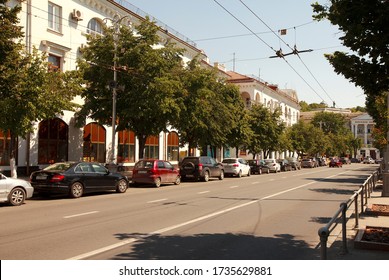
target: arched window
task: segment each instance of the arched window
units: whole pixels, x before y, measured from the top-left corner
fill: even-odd
[[[175,132],[171,132],[168,134],[167,149],[167,160],[172,161],[178,161],[179,159],[179,137],[177,133]]]
[[[118,150],[117,161],[118,163],[131,162],[135,162],[135,136],[134,132],[126,130],[124,130],[118,132]]]
[[[159,157],[159,137],[157,136],[149,136],[146,141],[145,147],[144,158],[153,159],[158,159]]]
[[[88,22],[87,28],[87,32],[88,34],[97,35],[102,35],[103,33],[103,26],[102,22],[99,19],[93,18]]]
[[[9,162],[10,156],[10,147],[11,139],[9,131],[5,136],[4,134],[1,130],[0,132],[0,165],[8,165],[11,163]],[[16,142],[13,147],[15,159],[17,159],[18,143]]]
[[[96,123],[90,123],[84,127],[83,140],[83,159],[84,161],[105,163],[106,155],[106,131],[103,126]]]
[[[50,164],[55,162],[64,161],[68,160],[68,126],[65,122],[58,118],[41,121],[39,125],[38,138],[38,164]]]

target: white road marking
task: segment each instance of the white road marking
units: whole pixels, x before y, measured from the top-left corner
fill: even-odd
[[[82,216],[93,214],[100,212],[98,211],[90,211],[92,212],[88,212],[72,215],[62,217],[65,219],[77,217]]]
[[[236,185],[234,186],[230,186],[230,189],[238,188],[240,186]]]
[[[95,250],[70,258],[70,260],[79,260],[87,258],[119,247],[130,244],[136,241],[140,238],[146,238],[158,234],[162,234],[166,232],[198,222],[232,211],[241,208],[245,207],[276,196],[295,190],[305,187],[312,184],[317,183],[317,181],[313,181],[308,183],[292,188],[264,197],[257,199],[232,207],[219,211],[208,214],[182,223],[163,228],[142,236],[138,238],[132,238]],[[322,179],[331,178],[341,174],[346,173],[347,172],[343,172],[336,175],[333,175]]]
[[[201,191],[203,192],[198,192],[198,194],[203,194],[211,192],[209,191]]]
[[[250,183],[252,184],[258,184],[260,182],[256,181],[254,182]]]
[[[271,179],[268,181],[275,181],[275,179]]]
[[[168,199],[160,199],[158,200],[149,201],[146,203],[155,203],[165,201]]]

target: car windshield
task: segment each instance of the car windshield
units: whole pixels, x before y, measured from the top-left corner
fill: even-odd
[[[142,161],[144,160],[140,161],[137,164],[136,162],[135,168],[144,168],[149,169],[153,168],[154,164],[154,161]]]
[[[236,159],[225,159],[224,158],[223,163],[236,163]]]
[[[62,162],[60,163],[55,163],[43,169],[43,170],[48,171],[64,171],[70,168],[71,164],[72,165],[74,164],[71,162]]]

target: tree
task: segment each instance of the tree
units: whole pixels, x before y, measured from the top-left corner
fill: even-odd
[[[374,110],[375,105],[372,101],[376,96],[378,97],[389,90],[389,81],[388,77],[389,69],[389,48],[388,50],[389,38],[387,35],[389,32],[389,6],[387,1],[380,1],[362,0],[358,1],[340,0],[330,0],[330,4],[326,6],[317,3],[313,4],[314,18],[318,20],[327,19],[334,25],[337,25],[343,34],[340,38],[344,46],[348,47],[351,51],[350,53],[340,52],[338,51],[332,54],[326,54],[327,58],[334,68],[336,73],[343,75],[352,82],[363,89],[368,98],[367,109],[370,114]],[[371,114],[376,122],[377,120],[377,115]]]
[[[217,75],[216,69],[207,69],[200,65],[196,57],[188,65],[185,69],[182,75],[182,82],[185,90],[181,100],[182,108],[180,113],[180,117],[175,119],[172,123],[175,128],[179,130],[181,145],[188,143],[190,152],[192,148],[202,148],[202,154],[206,153],[207,145],[211,146],[220,147],[227,144],[236,144],[232,139],[234,134],[233,130],[237,131],[242,117],[243,105],[238,89],[235,85],[224,83],[226,82]]]
[[[157,33],[159,29],[154,23],[147,19],[132,29],[127,26],[121,26],[118,33],[114,27],[105,28],[103,36],[88,36],[88,45],[83,51],[83,58],[78,62],[88,86],[83,95],[85,103],[78,115],[79,122],[84,121],[86,117],[90,117],[106,125],[112,125],[112,92],[108,85],[112,84],[113,70],[117,71],[117,81],[115,85],[117,93],[117,130],[132,130],[139,140],[139,157],[143,159],[145,143],[148,137],[157,135],[167,129],[168,125],[178,118],[182,107],[182,86],[179,78],[182,72],[182,50],[167,42],[163,45]],[[114,57],[116,57],[117,69],[112,69]]]
[[[326,133],[340,134],[344,134],[347,129],[346,126],[346,121],[345,117],[341,114],[329,112],[319,112],[317,113],[316,113],[311,122],[315,127],[319,127],[320,128]]]
[[[0,118],[0,129],[6,136],[8,132],[11,140],[8,147],[8,152],[11,166],[14,156],[16,137],[25,137],[27,133],[33,132],[33,123],[43,119],[52,118],[61,113],[66,109],[71,110],[73,107],[71,101],[76,94],[82,90],[81,81],[75,73],[50,72],[45,54],[39,54],[35,48],[31,54],[26,52],[22,43],[23,33],[18,25],[19,21],[17,16],[21,9],[19,5],[12,8],[6,6],[7,1],[0,0],[0,110],[2,113],[2,118]]]
[[[273,113],[266,107],[261,104],[254,104],[249,111],[250,117],[250,125],[252,130],[254,134],[247,148],[248,148],[249,152],[255,155],[263,151],[265,159],[269,157],[271,151],[276,151],[280,150],[280,142],[282,133],[285,128],[285,124],[281,122],[280,117],[281,113],[279,109],[276,109]]]

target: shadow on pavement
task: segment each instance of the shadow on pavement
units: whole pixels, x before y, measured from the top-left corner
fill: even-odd
[[[120,240],[125,240],[131,238],[136,238],[135,242],[131,244],[131,250],[123,253],[118,253],[109,259],[120,260],[136,259],[147,260],[151,259],[174,260],[186,260],[190,259],[195,260],[306,260],[319,259],[319,250],[310,247],[305,241],[295,239],[294,236],[287,234],[278,235],[274,237],[263,237],[244,234],[200,234],[189,236],[171,235],[173,236],[157,235],[147,236],[140,234],[117,233],[116,238]]]

